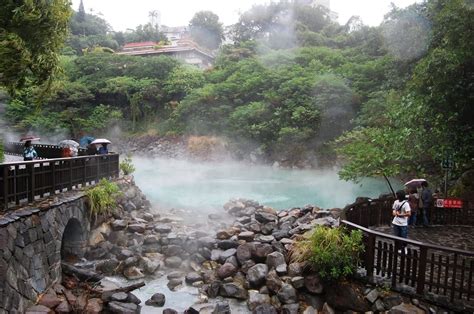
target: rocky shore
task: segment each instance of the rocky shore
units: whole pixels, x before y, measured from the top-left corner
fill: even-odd
[[[209,215],[206,222],[192,226],[186,225],[177,217],[171,217],[168,213],[152,211],[151,205],[130,178],[119,181],[123,194],[118,200],[118,205],[113,215],[106,220],[97,220],[91,234],[86,259],[64,275],[62,284],[57,284],[39,299],[38,305],[30,310],[31,313],[68,313],[72,312],[91,313],[140,313],[141,306],[154,307],[166,313],[178,313],[176,309],[168,308],[164,290],[178,291],[185,286],[195,287],[199,290],[198,302],[186,305],[189,313],[231,313],[230,299],[235,299],[245,306],[248,313],[303,313],[368,312],[413,313],[438,312],[438,308],[392,292],[355,281],[346,281],[338,283],[325,283],[307,264],[292,262],[290,254],[293,242],[304,233],[318,226],[336,227],[339,223],[340,209],[322,209],[311,205],[279,211],[249,200],[233,200],[224,205],[222,213]],[[145,284],[139,280],[166,276],[167,284],[143,303],[131,290]],[[104,276],[122,276],[130,280],[131,287],[103,287],[98,280]]]

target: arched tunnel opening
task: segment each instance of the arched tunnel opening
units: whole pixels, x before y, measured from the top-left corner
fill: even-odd
[[[68,262],[75,262],[84,256],[87,244],[87,238],[83,228],[78,220],[72,217],[68,222],[64,230],[62,238],[61,249],[61,260]]]

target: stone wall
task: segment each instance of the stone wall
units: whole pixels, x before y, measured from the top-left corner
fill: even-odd
[[[69,192],[62,195],[52,201],[45,200],[39,207],[24,208],[11,212],[0,218],[0,313],[11,311],[23,312],[30,304],[35,302],[38,294],[45,292],[50,286],[61,279],[61,250],[63,243],[63,234],[68,224],[64,244],[65,248],[82,247],[81,241],[87,239],[90,229],[89,217],[86,208],[84,195],[79,192]],[[82,234],[71,235],[72,232],[82,232]]]

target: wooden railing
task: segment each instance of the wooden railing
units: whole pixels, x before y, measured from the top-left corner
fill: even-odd
[[[366,270],[367,279],[371,282],[379,281],[384,279],[389,281],[392,289],[399,290],[430,299],[431,296],[436,296],[434,301],[438,302],[444,298],[444,305],[451,303],[451,308],[460,303],[460,307],[468,307],[474,310],[474,289],[473,285],[474,265],[474,252],[449,248],[401,238],[369,229],[343,219],[341,223],[351,229],[357,229],[363,232],[365,249],[361,257],[362,262],[360,266]],[[407,246],[406,252],[402,247]]]
[[[65,191],[97,183],[100,179],[117,177],[119,174],[119,154],[108,154],[106,155],[94,155],[70,158],[60,158],[8,163],[0,164],[0,210],[6,210],[12,206],[17,206],[25,202],[30,202],[44,197]]]
[[[467,306],[474,311],[474,289],[473,285],[474,267],[474,252],[449,248],[402,238],[369,229],[371,227],[390,225],[392,220],[392,208],[393,199],[376,199],[356,203],[348,206],[344,209],[342,224],[351,229],[362,230],[365,249],[361,257],[361,267],[366,270],[367,279],[372,282],[382,280],[389,281],[392,289],[399,290],[428,298],[432,297],[435,301],[444,300],[444,305],[454,306],[458,304],[460,309]],[[464,207],[459,209],[432,208],[427,211],[429,223],[440,225],[474,225],[474,208],[470,202],[464,202]]]
[[[349,205],[344,208],[344,219],[363,227],[373,227],[385,225],[390,225],[393,219],[392,212],[392,206],[394,199],[390,198],[384,199],[376,199],[359,202]],[[465,200],[463,208],[443,208],[433,207],[427,210],[427,217],[430,224],[441,225],[467,225],[474,226],[474,204]]]

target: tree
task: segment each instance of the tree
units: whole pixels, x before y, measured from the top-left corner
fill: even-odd
[[[219,17],[214,13],[210,11],[201,11],[196,13],[189,23],[190,31],[191,35],[196,42],[200,45],[209,49],[213,50],[218,48],[224,38],[224,32],[222,23],[219,22]]]
[[[49,86],[52,78],[57,69],[59,52],[62,47],[67,35],[69,18],[71,14],[70,3],[65,0],[53,0],[49,1],[22,1],[20,6],[17,1],[2,1],[0,13],[0,85],[6,86],[11,93],[20,88],[30,79],[33,84]]]
[[[77,15],[77,21],[80,22],[84,22],[86,17],[85,9],[84,8],[83,1],[81,0],[80,3]]]

